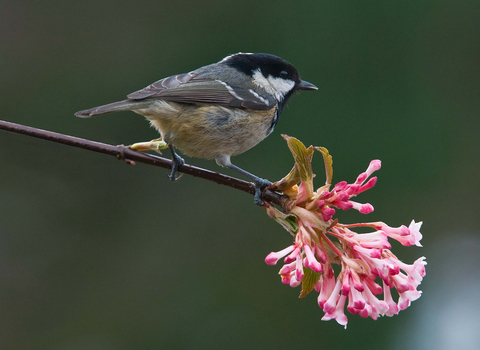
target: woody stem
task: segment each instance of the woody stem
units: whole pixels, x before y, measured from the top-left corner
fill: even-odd
[[[3,130],[38,138],[88,150],[114,156],[118,159],[124,160],[129,164],[134,164],[132,161],[140,162],[146,164],[171,169],[172,165],[172,161],[165,158],[135,151],[125,146],[115,146],[76,137],[44,130],[23,125],[0,120],[0,129]],[[251,183],[216,172],[186,164],[183,164],[177,171],[228,186],[253,195],[255,194],[255,185]],[[263,198],[267,201],[278,205],[283,208],[288,198],[288,197],[267,189],[264,191]]]

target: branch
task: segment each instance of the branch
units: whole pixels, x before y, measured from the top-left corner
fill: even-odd
[[[115,156],[117,159],[124,160],[129,164],[135,164],[131,161],[134,161],[165,168],[171,168],[172,161],[161,157],[135,151],[125,146],[115,146],[93,141],[35,128],[0,120],[0,129],[63,144],[109,155]],[[253,195],[255,192],[254,184],[216,172],[186,164],[178,167],[178,171],[190,175],[201,178],[234,188],[248,193]],[[283,208],[288,198],[288,197],[267,189],[264,191],[263,198],[267,201],[278,205]]]

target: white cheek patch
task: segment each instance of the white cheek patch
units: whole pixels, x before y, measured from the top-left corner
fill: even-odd
[[[291,80],[274,77],[270,75],[266,79],[263,75],[260,70],[255,70],[252,76],[254,83],[268,92],[268,93],[273,95],[278,101],[282,101],[284,97],[287,93],[291,91],[295,84],[295,82]]]
[[[253,76],[252,74],[254,84],[262,88],[268,92],[269,93],[275,95],[273,88],[270,84],[268,80],[264,77],[260,70],[259,69],[254,71]]]
[[[269,76],[267,79],[274,88],[276,90],[282,94],[282,97],[286,95],[294,87],[295,83],[294,81],[288,79],[284,79],[276,77]]]

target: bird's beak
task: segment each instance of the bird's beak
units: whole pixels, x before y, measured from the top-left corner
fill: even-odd
[[[300,90],[318,90],[318,88],[314,85],[313,84],[303,80],[302,79],[298,85],[297,84],[297,89]]]

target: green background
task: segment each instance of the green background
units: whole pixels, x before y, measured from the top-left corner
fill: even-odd
[[[480,248],[479,221],[480,1],[421,1],[66,1],[2,0],[0,6],[0,119],[112,144],[128,144],[158,137],[145,120],[134,113],[120,113],[87,120],[74,118],[75,111],[114,101],[165,76],[189,71],[238,51],[275,53],[294,64],[304,79],[318,85],[318,92],[304,92],[291,99],[274,133],[257,147],[233,159],[237,165],[273,181],[285,175],[294,163],[280,133],[296,136],[305,143],[327,147],[334,158],[334,182],[356,179],[372,159],[382,159],[377,186],[357,199],[372,204],[376,211],[366,217],[357,212],[337,212],[343,223],[383,220],[393,226],[424,220],[422,248],[393,245],[394,254],[409,264],[422,255],[428,257],[427,275],[420,287],[424,295],[397,316],[374,321],[350,314],[347,331],[334,321],[324,322],[314,294],[298,300],[299,290],[281,284],[277,268],[264,264],[265,256],[290,244],[291,236],[253,204],[253,196],[185,175],[179,183],[169,183],[164,169],[143,165],[129,166],[110,157],[0,130],[0,349],[307,349],[476,349],[479,345]],[[217,171],[223,171],[212,161],[186,159],[190,163]],[[324,180],[321,156],[314,159],[318,187]]]

